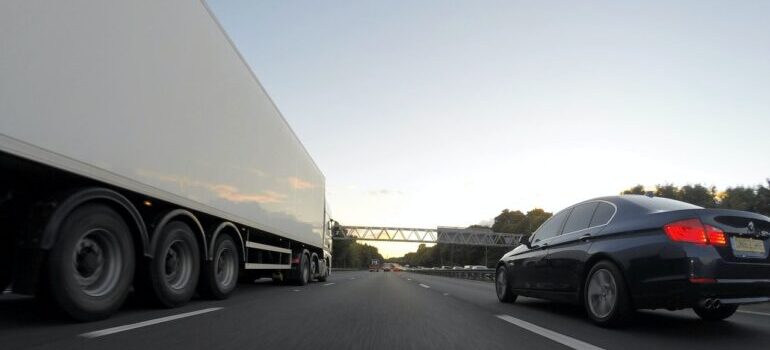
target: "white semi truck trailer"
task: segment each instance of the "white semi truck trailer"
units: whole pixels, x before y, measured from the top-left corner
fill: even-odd
[[[5,0],[0,3],[0,292],[9,287],[15,292],[40,295],[51,300],[78,321],[106,318],[120,308],[131,289],[169,308],[185,304],[197,290],[205,297],[225,298],[233,292],[237,281],[266,277],[303,284],[313,279],[326,280],[331,266],[331,238],[323,175],[202,0],[66,0]]]

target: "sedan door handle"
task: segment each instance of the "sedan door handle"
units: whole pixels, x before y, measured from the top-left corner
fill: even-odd
[[[585,234],[581,236],[580,237],[579,239],[584,242],[589,240],[592,236],[591,234]]]

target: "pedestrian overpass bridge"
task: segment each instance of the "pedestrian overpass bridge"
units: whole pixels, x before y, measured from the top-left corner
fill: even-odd
[[[437,227],[436,229],[414,228],[379,227],[355,226],[340,226],[333,236],[334,240],[351,240],[374,241],[427,243],[438,243],[494,247],[512,247],[518,245],[524,235],[520,234],[494,232],[488,228],[475,228]]]

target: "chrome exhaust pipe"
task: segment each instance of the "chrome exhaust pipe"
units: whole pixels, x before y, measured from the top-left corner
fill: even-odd
[[[715,298],[707,298],[702,300],[699,304],[702,307],[709,310],[714,309],[721,307],[721,302],[719,299]]]

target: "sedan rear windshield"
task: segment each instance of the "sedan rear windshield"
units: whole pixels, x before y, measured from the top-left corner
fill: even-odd
[[[636,205],[645,209],[650,212],[660,212],[690,209],[702,209],[702,207],[680,201],[658,197],[650,197],[639,195],[624,195],[622,198]]]

